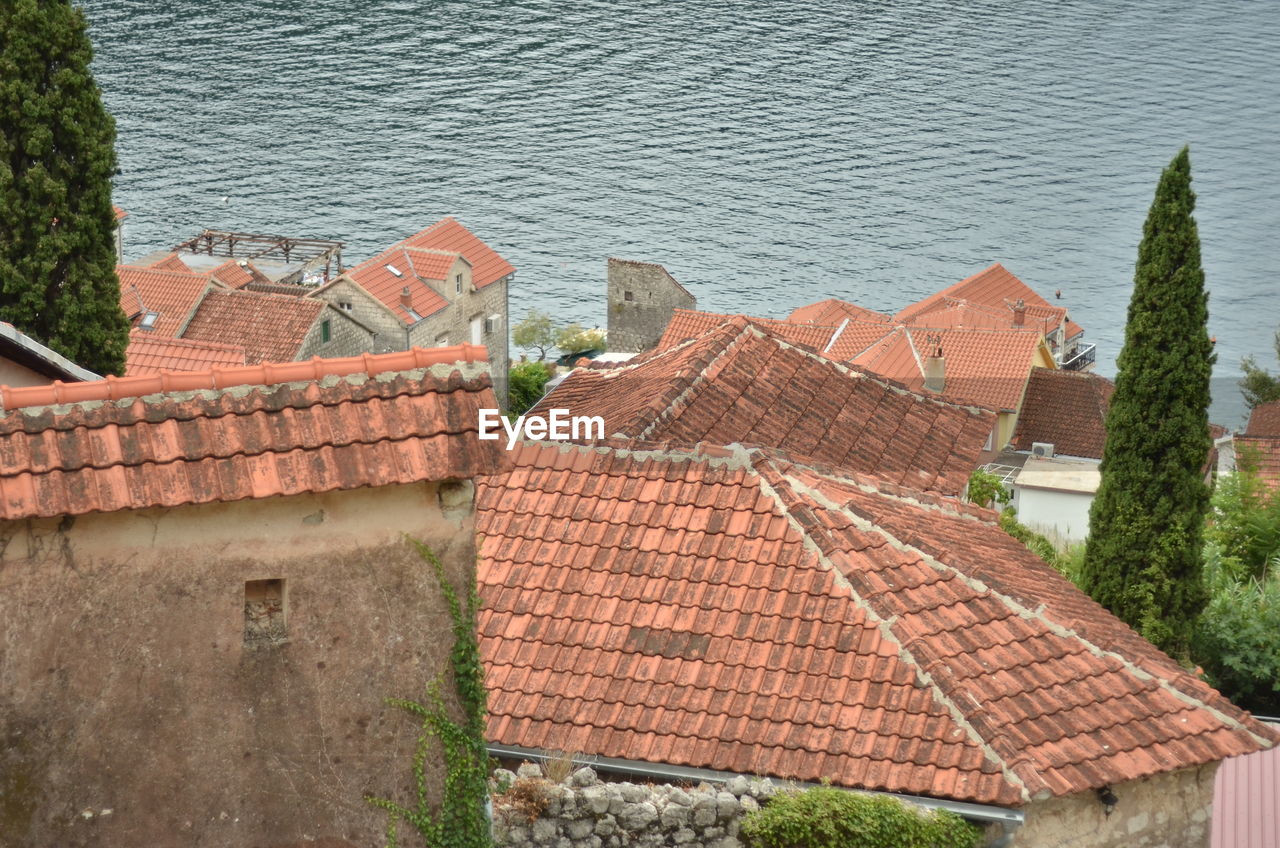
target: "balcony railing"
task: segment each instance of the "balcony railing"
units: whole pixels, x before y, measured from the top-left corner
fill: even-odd
[[[1096,345],[1089,343],[1080,343],[1074,349],[1066,360],[1061,363],[1061,369],[1077,371],[1084,370],[1095,362]]]

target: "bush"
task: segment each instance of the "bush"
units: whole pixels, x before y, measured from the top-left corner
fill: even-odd
[[[780,794],[762,808],[749,814],[742,825],[742,833],[751,848],[972,848],[980,842],[981,830],[948,811],[920,812],[889,796],[864,794],[828,787],[815,787],[806,791]]]
[[[983,507],[1006,504],[1011,500],[1011,496],[999,477],[992,473],[978,468],[970,476],[966,491],[967,498],[970,502]]]
[[[508,397],[509,412],[517,416],[524,414],[541,399],[545,391],[545,386],[550,377],[550,372],[542,362],[522,362],[512,367],[509,372]]]

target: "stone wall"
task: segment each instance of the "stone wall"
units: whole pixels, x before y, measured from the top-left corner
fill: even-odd
[[[356,322],[345,312],[336,308],[326,308],[319,315],[309,330],[297,355],[296,360],[304,360],[316,356],[327,358],[345,357],[380,351],[375,349],[375,338],[371,330]],[[329,321],[329,342],[324,342],[323,324]]]
[[[1012,844],[1016,848],[1202,848],[1208,844],[1217,762],[1111,787],[1117,802],[1110,816],[1094,791],[1027,805],[1025,824],[1016,831]]]
[[[601,781],[591,768],[580,768],[561,784],[545,779],[540,766],[526,763],[515,773],[499,769],[493,776],[498,789],[512,787],[494,797],[495,842],[497,846],[554,846],[558,848],[660,848],[664,846],[687,846],[691,848],[740,848],[738,834],[744,816],[777,791],[770,781],[736,777],[717,788],[704,783],[696,787]],[[530,817],[541,806],[541,813]]]
[[[467,285],[462,294],[447,292],[451,304],[414,325],[410,331],[409,343],[415,346],[426,347],[478,343],[487,348],[495,394],[502,408],[506,409],[507,399],[509,356],[508,283],[505,278],[473,291]],[[484,319],[492,315],[498,316],[497,326],[487,333],[484,329]],[[472,320],[480,319],[480,334],[478,339],[472,335]]]
[[[676,308],[696,309],[696,300],[662,265],[609,258],[607,274],[608,329],[608,349],[614,352],[642,352],[653,348],[660,339]]]
[[[406,346],[406,325],[384,304],[344,275],[338,277],[329,284],[308,295],[325,301],[341,311],[349,312],[353,319],[376,333],[371,352],[376,353],[404,350]]]

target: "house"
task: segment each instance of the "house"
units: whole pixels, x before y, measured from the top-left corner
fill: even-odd
[[[506,407],[509,357],[508,318],[508,290],[516,268],[454,218],[447,217],[347,271],[309,295],[326,302],[376,332],[379,348],[400,349],[412,346],[443,346],[465,342],[488,347],[495,390],[501,406]]]
[[[113,206],[115,218],[115,223],[113,234],[114,246],[118,264],[124,263],[123,248],[123,238],[122,234],[124,222],[128,215],[127,211],[118,206]]]
[[[0,390],[0,535],[0,786],[4,787],[0,845],[368,845],[382,842],[387,817],[364,800],[365,792],[411,804],[418,724],[384,699],[422,699],[429,683],[448,669],[452,622],[437,579],[405,535],[421,540],[439,555],[448,581],[460,591],[474,580],[473,478],[506,468],[506,452],[473,436],[478,408],[495,406],[482,348],[464,347]],[[432,762],[425,771],[429,797],[439,801],[444,775]]]
[[[23,333],[7,322],[0,321],[0,386],[16,387],[42,385],[58,381],[68,383],[102,379],[99,375],[82,368],[51,349]]]
[[[638,779],[691,781],[747,774],[915,796],[974,818],[1019,826],[996,844],[1018,846],[1060,845],[1072,838],[1095,848],[1204,845],[1208,832],[1214,773],[1220,760],[1273,747],[1280,735],[1240,710],[1104,610],[1001,529],[993,512],[849,472],[811,467],[770,449],[619,442],[589,445],[527,441],[513,453],[514,470],[482,480],[478,500],[481,653],[486,664],[491,748],[516,756],[544,750],[580,752],[604,771],[624,771]]]
[[[782,320],[677,308],[672,310],[672,316],[655,347],[656,350],[666,350],[698,337],[719,327],[727,321],[737,318],[745,319],[789,342],[817,352],[825,351],[839,327],[804,324]]]
[[[1084,329],[1071,320],[1065,307],[1050,303],[1000,264],[996,263],[980,272],[904,308],[893,317],[893,322],[912,325],[948,326],[955,321],[968,321],[967,326],[987,326],[976,322],[992,322],[989,326],[1012,328],[1028,327],[1043,333],[1054,356],[1055,366],[1068,370],[1088,370],[1095,362],[1095,346],[1083,341]]]
[[[1249,421],[1244,435],[1254,437],[1280,437],[1280,400],[1256,405],[1252,410]]]
[[[546,417],[552,409],[565,409],[572,416],[601,416],[604,434],[667,443],[744,443],[784,449],[797,456],[859,472],[876,473],[892,482],[951,495],[962,495],[996,420],[990,410],[954,405],[792,344],[739,316],[696,339],[667,350],[653,352],[617,366],[576,368],[527,414],[532,417]]]
[[[156,370],[184,371],[194,364],[201,368],[230,364],[237,358],[226,350],[212,357],[210,345],[241,348],[240,364],[296,361],[314,356],[341,357],[375,350],[375,332],[344,311],[318,300],[303,296],[312,290],[261,282],[253,265],[229,262],[209,274],[183,270],[183,260],[173,253],[148,266],[117,266],[121,287],[121,306],[133,324],[125,361],[145,370],[125,370],[131,376]],[[175,340],[196,343],[202,347],[170,343]]]
[[[696,298],[661,265],[620,259],[610,257],[607,263],[608,344],[612,351],[638,353],[653,348],[661,338],[676,308],[696,309]]]

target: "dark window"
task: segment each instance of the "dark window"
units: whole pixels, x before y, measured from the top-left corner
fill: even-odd
[[[331,339],[331,321],[327,319],[322,322],[321,329],[321,333],[322,343],[328,343]]]
[[[456,292],[461,294],[463,285],[463,275],[459,273],[456,277]]]
[[[633,302],[635,298],[634,297],[634,293],[627,289],[624,293],[624,300],[628,302]]]
[[[285,594],[285,582],[282,578],[246,581],[244,593],[244,642],[246,646],[254,646],[280,644],[286,641]]]

